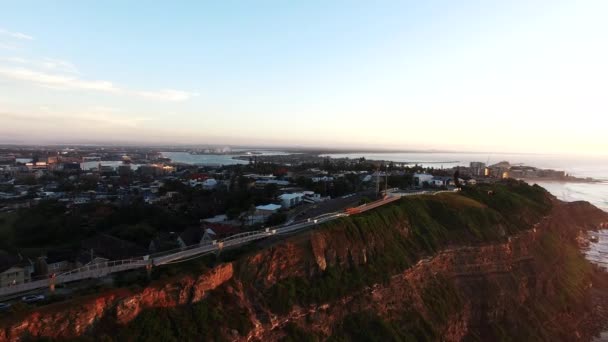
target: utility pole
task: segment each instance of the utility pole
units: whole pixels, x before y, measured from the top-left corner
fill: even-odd
[[[377,168],[376,181],[376,196],[379,196],[380,192],[380,166],[379,164]]]
[[[385,196],[389,195],[388,194],[388,165],[386,165],[385,170]]]

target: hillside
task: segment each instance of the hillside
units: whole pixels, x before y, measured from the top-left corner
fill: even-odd
[[[212,267],[202,261],[183,266],[144,285],[109,289],[0,319],[0,342],[39,338],[114,341],[193,341],[208,340],[267,341],[317,341],[514,340],[587,340],[600,327],[596,323],[601,312],[593,305],[597,292],[593,285],[607,284],[604,274],[594,269],[578,251],[577,238],[585,231],[608,221],[608,215],[587,203],[561,203],[539,187],[514,181],[470,188],[460,193],[405,198],[377,210],[327,223],[315,230],[225,255]]]

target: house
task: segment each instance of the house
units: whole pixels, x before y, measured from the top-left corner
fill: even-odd
[[[303,191],[304,196],[302,200],[303,201],[309,203],[316,203],[324,201],[329,199],[329,197],[321,197],[321,195],[312,191]]]
[[[286,180],[267,179],[263,179],[261,180],[257,180],[255,181],[255,185],[259,187],[263,187],[270,184],[274,184],[278,186],[287,186],[291,183],[290,182]]]
[[[65,250],[52,250],[47,252],[47,253],[43,260],[46,264],[46,269],[49,274],[55,274],[64,272],[73,268],[75,268],[75,261],[76,257],[74,252]]]
[[[275,204],[266,204],[268,205],[263,205],[257,206],[254,215],[249,217],[249,220],[253,223],[261,223],[266,221],[268,217],[278,212],[282,207],[281,205]]]
[[[201,224],[202,222],[211,223],[219,223],[223,222],[228,221],[228,219],[227,215],[223,214],[219,215],[217,215],[211,218],[201,219]]]
[[[179,236],[174,232],[160,232],[156,237],[152,239],[148,245],[148,251],[151,253],[156,253],[166,251],[179,249],[185,247],[179,241]]]
[[[425,184],[423,183],[429,183],[429,185],[431,181],[434,177],[433,175],[427,174],[415,173],[413,177],[415,187],[416,186],[421,187]]]
[[[203,238],[205,234],[205,228],[201,227],[191,227],[179,234],[177,240],[181,248],[185,248],[189,246],[193,246],[194,245],[203,243]]]
[[[442,176],[434,176],[428,183],[432,186],[440,187],[445,186],[445,187],[449,186],[454,185],[454,182],[452,177]]]
[[[0,255],[0,287],[10,286],[11,285],[21,284],[30,280],[30,275],[22,265],[22,261],[19,257],[11,255]]]
[[[106,234],[98,234],[90,238],[86,239],[81,242],[81,246],[83,249],[88,251],[93,250],[95,255],[112,260],[128,259],[134,257],[148,255],[148,250],[134,243]]]
[[[28,170],[46,170],[48,166],[46,162],[30,162],[26,163],[26,165],[27,169],[28,167]]]
[[[332,182],[334,179],[334,177],[330,176],[318,176],[316,177],[311,177],[312,182],[316,183],[321,182]]]
[[[277,212],[281,209],[281,205],[275,204],[269,204],[265,205],[261,205],[256,207],[256,212],[262,215],[269,216]]]
[[[198,177],[200,178],[192,178],[188,180],[188,184],[192,187],[200,187],[205,190],[211,190],[215,188],[216,188],[219,183],[216,179],[210,178],[205,178],[207,177],[202,178]]]
[[[109,259],[101,257],[95,255],[93,250],[89,251],[84,250],[80,252],[76,258],[75,263],[76,263],[75,267],[81,267],[86,265],[90,265],[103,263],[109,261]]]
[[[254,174],[245,174],[244,177],[256,180],[269,180],[274,179],[277,177],[271,174],[266,175]]]
[[[204,234],[201,243],[208,242],[206,241],[211,241],[228,237],[242,232],[239,228],[233,226],[222,224],[205,224],[203,226],[204,230]]]
[[[304,196],[304,193],[291,193],[289,194],[284,194],[279,196],[283,208],[290,208],[295,206],[301,203]]]
[[[218,183],[218,181],[212,178],[211,178],[204,180],[201,185],[202,185],[202,188],[206,190],[210,190],[214,189],[217,185]]]

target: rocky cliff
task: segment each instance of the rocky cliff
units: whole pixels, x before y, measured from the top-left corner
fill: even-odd
[[[0,320],[0,342],[46,337],[59,339],[74,338],[109,341],[116,340],[229,340],[244,341],[387,340],[589,340],[604,318],[595,303],[598,287],[607,283],[604,275],[593,268],[578,251],[577,236],[608,221],[607,214],[586,203],[561,203],[542,190],[515,181],[490,187],[482,186],[459,193],[403,199],[396,203],[359,216],[349,217],[245,253],[228,262],[219,263],[213,268],[178,274],[152,283],[140,289],[115,289],[51,305]]]

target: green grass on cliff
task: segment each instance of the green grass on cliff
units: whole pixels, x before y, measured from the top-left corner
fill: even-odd
[[[458,194],[426,195],[407,198],[369,212],[324,224],[319,232],[334,239],[328,242],[330,249],[339,249],[341,245],[366,247],[367,263],[344,262],[334,265],[312,277],[294,277],[283,279],[265,291],[267,303],[272,310],[278,313],[285,313],[295,304],[304,305],[329,301],[371,284],[387,281],[391,275],[399,273],[411,266],[423,257],[453,245],[467,245],[503,241],[510,235],[531,228],[532,224],[541,220],[552,207],[544,189],[530,186],[522,182],[509,181],[499,184],[469,188]]]
[[[447,323],[451,313],[459,309],[461,303],[456,291],[449,281],[440,277],[430,278],[427,285],[422,291],[422,300],[426,305],[428,313],[426,318],[414,307],[406,308],[396,317],[390,321],[385,320],[373,312],[367,311],[355,313],[346,316],[338,325],[328,340],[332,342],[377,341],[391,341],[400,342],[428,341],[437,340],[442,337],[431,326],[438,323],[442,324]]]

